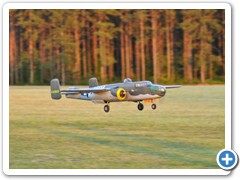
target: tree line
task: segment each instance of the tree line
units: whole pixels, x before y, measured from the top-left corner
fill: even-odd
[[[165,10],[154,9],[150,10],[138,9],[134,9],[118,10],[114,9],[103,10],[50,10],[52,9],[38,10],[29,9],[27,10],[10,10],[9,35],[10,85],[23,84],[48,84],[51,79],[56,77],[59,78],[62,84],[85,84],[91,76],[97,77],[101,83],[105,83],[119,81],[129,77],[135,80],[151,80],[155,83],[209,83],[213,82],[224,83],[225,75],[225,14],[224,10],[205,9],[173,10]]]

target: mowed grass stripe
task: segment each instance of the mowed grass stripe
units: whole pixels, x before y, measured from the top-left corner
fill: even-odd
[[[177,156],[181,156],[188,160],[188,158],[195,159],[199,159],[199,157],[202,157],[202,160],[209,162],[214,159],[219,149],[206,147],[203,146],[190,144],[191,143],[181,142],[169,141],[155,138],[143,137],[139,135],[129,134],[125,132],[124,133],[115,131],[115,132],[107,130],[96,129],[87,127],[81,128],[75,124],[65,123],[64,126],[59,126],[60,132],[68,133],[73,134],[79,135],[85,139],[86,137],[93,138],[97,136],[99,140],[99,144],[103,144],[107,141],[109,143],[105,143],[105,145],[111,144],[110,142],[118,142],[123,144],[126,146],[119,146],[122,148],[131,144],[131,146],[146,148],[150,148],[157,151],[164,153],[164,152],[169,154],[171,153]],[[37,126],[19,124],[19,126],[25,126],[25,128],[34,128]],[[55,131],[41,127],[36,129],[43,130],[49,132],[55,132]],[[96,143],[98,139],[95,139],[94,143]],[[78,130],[73,132],[73,129]],[[84,135],[80,134],[83,133]]]
[[[158,150],[143,147],[138,145],[139,146],[133,146],[129,144],[122,142],[117,141],[104,138],[99,138],[88,136],[81,135],[79,134],[56,130],[54,129],[45,128],[41,127],[42,128],[31,127],[42,132],[44,132],[43,131],[48,133],[63,137],[77,140],[81,141],[85,143],[90,143],[95,145],[98,144],[106,146],[110,146],[120,148],[123,150],[128,150],[126,151],[137,153],[141,155],[142,156],[146,155],[155,156],[159,158],[168,159],[174,159],[180,161],[186,162],[187,163],[191,163],[188,165],[198,165],[205,166],[209,168],[213,168],[217,167],[215,163],[211,163],[211,159],[201,159],[198,157],[194,157],[187,155],[189,154],[182,155],[177,152],[172,152],[170,153],[166,151],[162,152]]]
[[[211,163],[211,159],[207,158],[202,158],[204,159],[199,160],[199,157],[192,157],[194,156],[188,154],[188,152],[184,154],[186,155],[179,154],[179,152],[177,148],[175,152],[173,150],[169,149],[161,149],[157,150],[150,147],[146,147],[140,146],[144,144],[142,144],[138,142],[137,145],[131,145],[126,142],[127,141],[121,142],[114,139],[100,138],[98,135],[98,138],[94,137],[91,136],[93,135],[88,134],[88,136],[84,135],[80,135],[80,134],[57,130],[48,128],[40,127],[33,126],[29,124],[20,124],[18,125],[26,129],[33,129],[37,130],[41,132],[45,132],[50,134],[58,136],[57,138],[61,138],[61,137],[73,139],[80,141],[84,143],[89,143],[95,146],[98,144],[110,147],[119,148],[126,151],[134,153],[138,153],[141,156],[153,156],[164,159],[169,159],[177,160],[182,162],[186,162],[190,166],[192,165],[205,166],[209,168],[214,168],[216,167],[215,163]],[[145,141],[146,140],[150,140],[146,138]],[[144,141],[145,145],[147,143]],[[136,136],[135,139],[137,139]]]
[[[109,137],[109,135],[111,139],[113,138],[116,140],[131,140],[138,143],[141,143],[153,145],[157,147],[163,148],[168,151],[170,151],[177,150],[179,154],[184,154],[188,153],[197,158],[200,156],[198,155],[203,155],[208,156],[205,158],[215,158],[215,156],[218,151],[219,150],[215,148],[211,148],[198,145],[194,145],[189,143],[183,142],[170,141],[148,137],[143,137],[139,135],[129,134],[125,132],[121,132],[105,130],[90,128],[80,128],[75,125],[69,125],[67,126],[78,130],[91,132],[94,137],[97,133],[98,137],[100,136]]]

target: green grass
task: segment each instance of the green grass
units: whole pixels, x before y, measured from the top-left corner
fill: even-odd
[[[179,89],[174,89],[168,90],[166,96],[157,103],[157,109],[153,111],[150,106],[152,104],[145,104],[144,110],[141,112],[137,110],[137,104],[132,102],[116,103],[110,103],[111,110],[108,114],[103,111],[103,104],[94,104],[91,102],[63,98],[58,101],[51,100],[49,87],[35,87],[23,86],[21,87],[10,87],[10,168],[13,169],[60,169],[82,169],[86,168],[95,169],[110,168],[125,169],[137,169],[142,168],[151,169],[174,168],[180,169],[191,168],[205,168],[209,169],[218,168],[216,161],[216,156],[219,150],[224,149],[224,117],[225,105],[224,86],[186,86]]]

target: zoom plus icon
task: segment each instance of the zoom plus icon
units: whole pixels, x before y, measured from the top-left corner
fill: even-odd
[[[218,164],[222,169],[226,170],[230,170],[234,168],[237,164],[238,160],[238,156],[237,155],[233,150],[228,150],[224,149],[222,150],[217,154],[217,158],[216,159]]]

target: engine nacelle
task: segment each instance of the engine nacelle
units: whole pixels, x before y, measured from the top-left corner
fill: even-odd
[[[125,89],[121,88],[118,89],[116,94],[118,99],[121,101],[126,99],[127,94]]]

